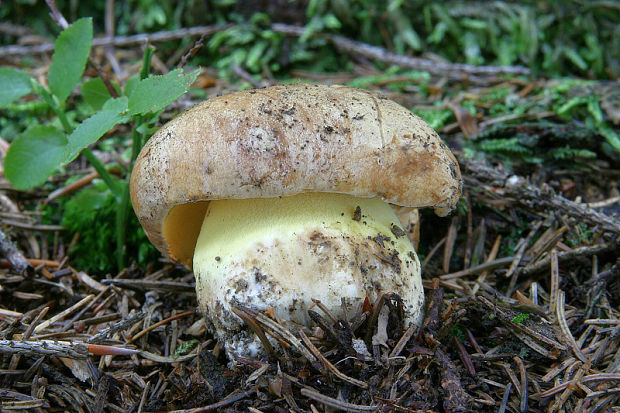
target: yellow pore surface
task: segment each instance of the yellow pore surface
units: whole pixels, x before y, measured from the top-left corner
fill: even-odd
[[[194,252],[194,269],[210,269],[221,268],[237,257],[244,255],[250,247],[258,242],[268,243],[275,238],[285,243],[287,239],[293,239],[312,228],[320,228],[325,231],[356,237],[373,237],[379,234],[390,236],[394,242],[393,248],[403,255],[414,249],[406,236],[394,237],[392,230],[393,226],[400,228],[401,224],[391,207],[379,198],[359,198],[344,194],[324,193],[304,193],[298,195],[279,198],[219,200],[210,202]],[[361,214],[358,220],[354,219],[355,211],[359,207]]]

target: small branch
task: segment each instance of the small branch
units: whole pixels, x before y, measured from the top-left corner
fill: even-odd
[[[441,377],[441,386],[444,391],[443,409],[447,412],[455,412],[470,411],[470,409],[472,402],[471,396],[464,390],[459,376],[456,372],[456,366],[444,352],[438,348],[435,353],[435,357],[438,361],[441,367],[440,371]]]
[[[378,410],[378,406],[372,406],[358,405],[342,401],[322,394],[314,390],[306,388],[301,389],[302,395],[330,407],[349,412],[369,412]]]
[[[88,356],[88,347],[84,344],[80,343],[76,344],[54,342],[52,341],[32,341],[10,340],[0,340],[0,353],[26,355],[30,355],[34,354],[39,355],[65,357],[73,359],[86,359]]]
[[[284,340],[291,344],[294,347],[309,361],[313,363],[317,360],[311,352],[303,345],[301,340],[292,334],[288,329],[260,312],[246,308],[241,308],[245,313],[253,317],[256,322],[260,324],[260,325],[269,329],[278,335]]]
[[[186,37],[191,37],[203,35],[208,36],[234,26],[233,24],[200,26],[175,30],[127,36],[101,37],[93,39],[92,47],[100,47],[113,46],[118,47],[140,45],[180,39]],[[15,45],[0,47],[0,57],[29,55],[49,53],[53,51],[54,47],[54,43],[46,43],[34,46],[21,46]]]
[[[113,285],[121,288],[132,289],[142,291],[155,290],[160,291],[171,292],[190,293],[195,292],[195,285],[181,282],[167,281],[140,280],[128,279],[104,279],[100,281],[104,285]]]
[[[23,313],[9,310],[7,309],[0,308],[0,320],[15,319],[21,319],[24,315]]]
[[[73,192],[91,183],[95,179],[100,175],[95,171],[78,179],[70,184],[64,187],[59,188],[51,192],[47,197],[46,201],[49,202]]]
[[[84,148],[82,151],[82,155],[86,158],[109,188],[116,196],[121,196],[121,188],[118,182],[112,176],[108,171],[103,163],[91,152],[89,148]]]
[[[196,311],[187,311],[167,318],[141,331],[127,340],[127,343],[131,343],[138,339],[144,335],[155,329],[172,321],[191,315],[193,315]]]
[[[56,1],[54,0],[46,0],[46,2],[51,11],[50,12],[50,17],[63,29],[67,28],[69,25],[67,21],[59,10],[56,5]]]
[[[510,257],[505,257],[486,262],[479,265],[455,272],[447,274],[441,275],[439,278],[443,280],[448,280],[452,279],[459,278],[473,274],[479,273],[483,271],[490,270],[503,267],[510,263],[514,262],[515,256],[508,256]]]
[[[558,214],[565,214],[574,218],[588,223],[595,226],[599,226],[603,231],[612,233],[616,236],[620,235],[620,220],[611,216],[601,213],[579,203],[569,200],[561,195],[556,195],[552,188],[546,186],[540,187],[531,184],[523,177],[509,175],[487,166],[468,160],[461,155],[459,162],[464,173],[464,179],[472,191],[480,191],[487,192],[491,189],[480,188],[480,183],[493,186],[492,190],[494,194],[500,193],[505,197],[510,197],[516,202],[534,211],[548,210]]]
[[[457,64],[437,62],[432,60],[395,54],[384,48],[354,41],[342,36],[324,34],[320,35],[342,51],[406,68],[426,71],[437,76],[444,76],[450,79],[459,81],[465,79],[479,83],[488,83],[489,78],[505,75],[530,75],[529,69],[519,66],[478,66],[466,64]],[[145,34],[97,38],[93,40],[93,47],[102,46],[130,46],[138,44],[154,43],[196,36],[208,36],[234,26],[233,24],[203,26]],[[21,46],[15,45],[0,47],[0,57],[39,54],[54,51],[52,42],[34,46]],[[300,36],[305,32],[305,27],[275,23],[270,27],[276,32],[292,36]]]
[[[172,411],[169,413],[198,413],[210,411],[215,411],[223,408],[245,398],[250,396],[256,392],[254,390],[250,390],[245,392],[230,396],[223,400],[216,403],[201,407],[191,409],[177,410]]]
[[[558,262],[564,262],[577,257],[590,257],[602,253],[610,252],[618,248],[618,242],[614,243],[608,243],[590,246],[575,248],[569,251],[558,253]],[[521,275],[526,277],[544,270],[548,268],[551,262],[551,255],[549,254],[544,258],[534,263],[528,265],[521,270]]]
[[[364,389],[368,389],[368,384],[365,382],[348,376],[341,372],[328,360],[325,357],[314,345],[300,327],[298,332],[303,342],[313,355],[320,361],[322,365],[326,368],[333,374],[340,379],[346,382],[354,385]]]
[[[94,68],[98,75],[102,80],[109,94],[114,98],[120,97],[119,92],[115,89],[108,76],[99,64],[98,65],[90,55],[88,61],[90,65]]]
[[[278,360],[277,354],[275,352],[264,332],[262,329],[254,319],[254,318],[242,310],[235,307],[231,307],[232,312],[243,320],[250,328],[254,332],[261,342],[267,354],[270,358],[274,360]]]
[[[23,254],[4,232],[0,228],[0,254],[8,259],[11,264],[13,268],[18,274],[23,275],[29,270],[32,270],[32,267]]]
[[[92,294],[87,296],[81,300],[77,303],[40,324],[34,329],[34,333],[38,333],[53,324],[63,319],[67,316],[90,302],[95,296]]]
[[[620,256],[616,261],[616,262],[609,270],[602,272],[598,274],[594,277],[586,282],[585,284],[588,285],[598,282],[605,281],[608,279],[611,280],[620,276]]]
[[[559,326],[566,340],[570,345],[572,349],[575,356],[584,363],[586,363],[587,359],[580,349],[573,336],[568,325],[565,314],[565,297],[564,292],[560,290],[558,296],[556,303],[556,314]]]
[[[116,98],[119,97],[119,94],[113,86],[108,76],[98,64],[89,56],[88,61],[91,66],[97,71],[98,75],[102,80],[106,88],[112,97]],[[50,14],[51,18],[64,30],[70,25],[57,7],[55,0],[46,0],[46,2],[51,11]],[[106,23],[107,26],[107,20]]]
[[[388,357],[388,359],[392,359],[398,357],[411,338],[413,337],[414,333],[418,332],[419,329],[417,325],[413,324],[412,323],[394,347]]]
[[[322,36],[342,51],[406,68],[425,71],[438,76],[444,76],[452,80],[460,81],[465,79],[487,83],[489,79],[480,79],[480,77],[492,77],[504,75],[527,75],[531,73],[529,69],[519,66],[479,66],[464,64],[444,63],[426,59],[395,54],[384,48],[355,41],[339,35],[322,34]],[[274,23],[271,27],[275,32],[294,36],[302,36],[305,32],[305,27],[295,26],[279,23]]]
[[[596,373],[580,378],[570,380],[556,386],[539,394],[540,398],[547,398],[569,387],[579,383],[585,383],[601,381],[605,381],[620,380],[620,373]]]
[[[178,65],[177,64],[177,68],[183,68],[186,64],[188,60],[192,57],[203,47],[204,43],[203,44],[205,37],[206,39],[206,33],[203,33],[200,37],[195,43],[193,47],[186,53],[182,56]]]
[[[256,88],[260,88],[265,86],[261,84],[261,83],[252,77],[249,73],[242,69],[239,65],[235,64],[232,64],[232,68],[234,72],[237,76],[253,85]]]
[[[10,226],[21,229],[24,229],[32,231],[49,232],[58,231],[62,231],[66,229],[60,225],[33,224],[17,221],[6,219],[1,222],[5,225]]]
[[[103,330],[102,330],[95,335],[87,339],[86,342],[95,344],[96,343],[102,342],[110,338],[114,334],[121,331],[128,329],[134,325],[134,324],[143,320],[146,315],[146,312],[138,312],[131,315],[126,319],[118,322]]]
[[[42,265],[55,268],[59,267],[60,263],[56,261],[39,259],[26,258],[27,261],[34,267],[39,266],[37,265]],[[0,260],[0,268],[13,268],[14,266],[10,261]]]

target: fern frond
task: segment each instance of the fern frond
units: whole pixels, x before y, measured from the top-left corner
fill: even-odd
[[[512,138],[485,140],[479,142],[478,145],[480,149],[486,152],[498,152],[518,154],[531,154],[531,150],[520,143],[520,137],[514,137]]]

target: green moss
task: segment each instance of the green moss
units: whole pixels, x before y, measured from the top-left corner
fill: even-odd
[[[95,182],[95,186],[81,191],[70,199],[60,204],[58,214],[64,210],[61,225],[67,229],[65,236],[69,241],[76,233],[80,233],[78,241],[69,252],[72,265],[82,270],[98,274],[102,274],[116,271],[116,237],[115,220],[118,204],[113,196],[101,182]],[[148,240],[135,215],[131,213],[128,223],[126,245],[127,255],[135,260],[138,265],[143,266],[155,261],[159,254]]]

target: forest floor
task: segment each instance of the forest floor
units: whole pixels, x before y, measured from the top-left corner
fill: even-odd
[[[319,83],[348,83],[360,77],[377,79],[365,85],[408,107],[432,110],[441,98],[441,108],[452,112],[454,121],[438,126],[440,134],[458,156],[464,180],[464,194],[457,211],[447,218],[438,218],[429,211],[421,211],[418,243],[426,297],[426,315],[422,328],[409,328],[401,323],[399,298],[389,293],[363,305],[346,320],[333,321],[319,306],[313,309],[316,325],[300,328],[276,321],[270,314],[241,309],[245,322],[273,338],[273,349],[263,359],[238,359],[233,367],[197,312],[193,273],[163,260],[143,268],[134,265],[105,276],[90,273],[72,263],[76,260],[58,225],[43,224],[40,211],[55,189],[68,187],[70,178],[91,173],[78,158],[73,167],[52,179],[53,187],[21,192],[13,190],[5,178],[0,181],[3,229],[0,280],[0,410],[107,412],[189,411],[262,412],[316,411],[493,412],[617,411],[620,398],[620,195],[618,162],[598,159],[585,162],[529,162],[522,158],[499,158],[469,151],[474,136],[489,140],[517,136],[547,136],[534,151],[543,153],[552,149],[553,139],[578,127],[543,109],[512,117],[505,127],[485,111],[494,102],[487,100],[474,115],[459,108],[459,100],[500,90],[524,101],[541,99],[534,91],[554,88],[554,80],[490,80],[486,85],[436,80],[424,93],[409,77],[380,77],[381,73],[360,64],[352,73],[318,75],[296,72],[298,79]],[[204,69],[196,84],[209,97],[239,88]],[[196,102],[185,97],[163,115],[163,119]],[[111,163],[116,156],[108,154],[101,159]],[[448,89],[458,90],[447,101]]]

